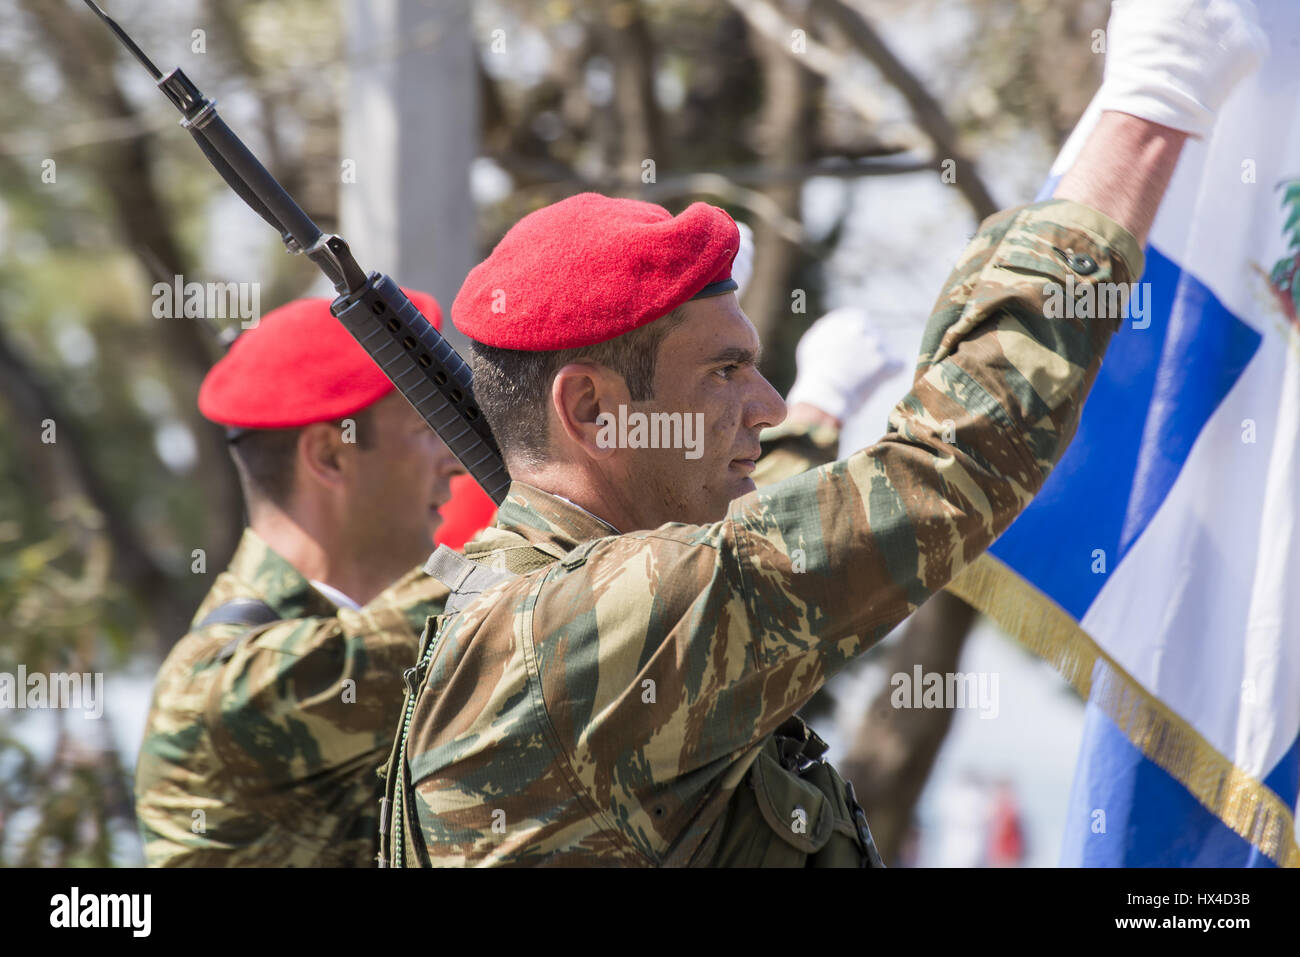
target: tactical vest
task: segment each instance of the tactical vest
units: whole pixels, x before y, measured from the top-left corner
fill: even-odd
[[[767,738],[747,751],[720,781],[665,856],[664,867],[884,867],[852,788],[823,757],[828,745],[797,716],[792,716]],[[465,606],[492,586],[550,565],[558,559],[532,547],[506,549],[503,553],[509,571],[489,568],[440,545],[424,569],[452,590],[442,615],[426,624],[416,665],[404,674],[406,690],[402,721],[387,763],[379,772],[387,783],[381,804],[379,867],[431,866],[414,809],[414,790],[406,757],[406,746],[415,700],[426,683],[438,631]]]

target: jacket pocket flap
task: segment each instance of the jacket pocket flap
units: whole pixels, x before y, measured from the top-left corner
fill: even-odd
[[[834,819],[833,809],[826,797],[817,787],[784,768],[765,752],[761,752],[755,763],[750,778],[760,812],[775,834],[803,853],[815,854],[825,846],[833,831]]]

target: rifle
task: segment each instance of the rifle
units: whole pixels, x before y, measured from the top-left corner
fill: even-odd
[[[119,25],[92,0],[84,0],[149,72],[158,86],[183,115],[179,125],[188,130],[209,162],[241,199],[279,233],[289,252],[305,255],[321,269],[339,294],[329,309],[454,454],[483,489],[500,506],[511,481],[487,422],[474,401],[469,366],[387,275],[361,271],[343,238],[322,232],[217,113],[214,101],[207,99],[178,67],[163,75]]]

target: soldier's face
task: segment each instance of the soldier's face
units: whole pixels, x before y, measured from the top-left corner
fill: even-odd
[[[785,402],[756,368],[761,345],[755,328],[741,310],[734,293],[689,302],[682,308],[686,318],[663,339],[656,363],[654,399],[633,405],[649,412],[682,413],[681,447],[638,450],[634,481],[644,481],[643,492],[664,508],[663,520],[704,524],[724,518],[730,501],[755,489],[751,476],[760,452],[759,431],[785,420]]]
[[[369,448],[355,447],[355,463],[349,495],[353,499],[354,531],[373,547],[374,553],[389,558],[402,572],[425,559],[433,548],[432,537],[442,520],[437,510],[450,498],[449,480],[465,471],[453,455],[404,398],[394,392],[371,407],[371,440]]]

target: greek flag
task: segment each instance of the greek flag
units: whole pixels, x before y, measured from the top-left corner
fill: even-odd
[[[1057,667],[1089,702],[1061,861],[1070,866],[1300,866],[1295,830],[1300,771],[1300,311],[1300,6],[1292,0],[1259,0],[1259,12],[1272,46],[1269,61],[1233,93],[1208,141],[1189,141],[1150,236],[1145,273],[1101,368],[1074,442],[1031,507],[952,588]],[[1090,108],[1053,168],[1052,184],[1068,168],[1097,116]]]

